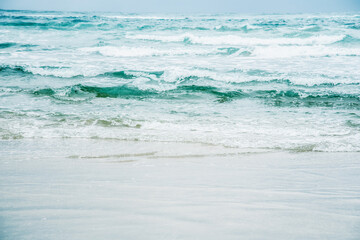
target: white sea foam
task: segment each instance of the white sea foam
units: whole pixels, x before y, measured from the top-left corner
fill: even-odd
[[[153,20],[151,19],[158,20],[170,20],[174,19],[178,20],[181,19],[185,19],[185,17],[167,16],[155,16],[137,15],[118,15],[114,16],[105,16],[109,18],[120,19],[130,19],[149,20]]]
[[[68,78],[73,77],[78,75],[89,76],[94,76],[94,74],[91,74],[83,69],[75,69],[77,70],[70,68],[48,68],[36,67],[32,66],[26,68],[26,71],[30,72],[33,74],[35,74],[43,76],[50,76]]]
[[[340,121],[335,121],[331,123],[319,115],[306,117],[306,119],[298,119],[291,121],[284,119],[257,119],[253,118],[241,119],[238,114],[234,114],[233,118],[237,119],[237,123],[232,123],[227,119],[213,119],[210,123],[206,123],[209,119],[193,116],[191,122],[185,115],[181,117],[168,115],[166,120],[159,121],[154,119],[142,120],[121,119],[115,122],[111,119],[101,115],[100,119],[92,118],[86,119],[87,114],[83,114],[84,119],[73,120],[69,117],[67,121],[53,123],[49,117],[29,113],[28,115],[20,114],[15,118],[20,125],[15,122],[0,121],[2,127],[7,129],[6,133],[0,129],[0,137],[6,139],[12,136],[38,139],[43,138],[47,139],[66,138],[100,139],[135,140],[150,142],[176,142],[201,143],[243,149],[276,149],[302,151],[344,152],[359,151],[360,147],[359,141],[360,135],[351,133],[351,128],[345,129],[339,126]],[[191,105],[183,105],[183,112],[190,111]],[[102,126],[104,122],[113,123],[107,127]],[[312,123],[311,127],[303,123],[304,120]],[[180,110],[174,105],[173,109]],[[58,97],[65,94],[61,92]],[[173,134],[168,135],[169,131]],[[200,106],[196,107],[201,110]]]
[[[173,35],[156,35],[142,34],[132,35],[128,34],[126,38],[132,39],[151,40],[167,42],[175,42],[188,41],[192,43],[201,44],[219,45],[223,44],[228,45],[243,45],[247,46],[260,45],[285,45],[289,44],[294,45],[309,45],[326,44],[330,44],[342,40],[346,35],[324,36],[316,36],[305,38],[270,38],[266,37],[260,38],[249,37],[245,37],[237,35],[230,35],[206,36],[195,35],[191,34]]]
[[[105,56],[122,57],[133,57],[150,56],[173,55],[196,54],[204,54],[209,53],[209,51],[200,49],[196,49],[180,48],[167,49],[147,47],[124,47],[106,46],[101,47],[81,48],[80,51],[89,52],[97,52]]]
[[[300,57],[298,56],[305,57],[316,57],[329,56],[327,57],[334,56],[347,56],[345,55],[354,56],[360,56],[360,48],[354,48],[350,49],[330,46],[322,46],[316,45],[314,46],[273,46],[265,47],[259,46],[255,48],[253,52],[252,51],[253,56],[259,57],[272,58],[283,58]]]

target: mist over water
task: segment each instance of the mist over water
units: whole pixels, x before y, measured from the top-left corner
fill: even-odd
[[[73,138],[135,140],[150,142],[182,142],[201,143],[245,149],[308,151],[360,151],[360,14],[318,15],[238,15],[234,14],[202,15],[150,15],[102,13],[9,11],[0,11],[0,136],[2,140],[22,139]]]

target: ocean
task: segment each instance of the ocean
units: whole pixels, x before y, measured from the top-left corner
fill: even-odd
[[[360,16],[356,14],[316,15],[168,15],[139,15],[135,14],[9,11],[2,10],[0,17],[0,138],[4,140],[18,139],[59,138],[111,139],[159,142],[185,142],[200,143],[247,149],[272,149],[276,150],[338,152],[360,150]]]
[[[0,10],[0,240],[99,239],[157,240],[162,239],[262,239],[360,239],[360,212],[360,13],[264,15],[220,14],[139,14],[88,12],[16,11]]]

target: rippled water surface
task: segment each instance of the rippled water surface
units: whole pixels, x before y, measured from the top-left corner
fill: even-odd
[[[134,140],[152,142],[180,142],[201,143],[248,149],[279,149],[297,151],[360,151],[360,14],[314,15],[149,15],[102,13],[75,13],[53,12],[0,11],[0,139],[77,138]]]

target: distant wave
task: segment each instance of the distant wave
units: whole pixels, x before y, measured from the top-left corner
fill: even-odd
[[[145,34],[131,35],[130,34],[126,37],[130,39],[150,40],[154,41],[171,42],[188,42],[196,44],[202,44],[219,45],[223,44],[232,45],[243,45],[247,46],[260,45],[288,45],[286,44],[298,45],[328,44],[334,43],[342,40],[347,36],[343,35],[327,36],[314,36],[306,38],[262,38],[244,37],[236,35],[205,36],[195,35],[191,34],[173,35],[143,35]]]
[[[356,85],[360,84],[359,79],[347,76],[327,75],[324,74],[299,77],[288,75],[286,79],[284,73],[276,72],[271,72],[260,69],[233,69],[224,73],[220,76],[214,71],[204,69],[204,70],[197,69],[191,70],[167,68],[160,68],[156,71],[134,69],[106,71],[95,71],[89,72],[82,70],[80,71],[69,67],[53,66],[36,66],[4,65],[0,67],[0,76],[28,76],[32,78],[34,76],[45,77],[50,80],[54,77],[68,79],[76,79],[80,80],[87,77],[102,79],[106,78],[111,79],[121,79],[126,80],[147,79],[158,84],[162,82],[168,84],[186,83],[206,80],[206,82],[223,83],[235,85],[272,84],[281,84],[308,87],[325,86],[329,87],[341,85]],[[239,51],[236,49],[226,48],[221,50],[226,54]]]
[[[12,47],[18,44],[11,42],[6,42],[4,43],[0,43],[0,49],[2,49]]]
[[[11,72],[26,73],[26,74],[30,73],[30,74],[32,73],[28,71],[24,68],[26,67],[20,66],[10,66],[6,65],[4,66],[0,66],[0,73]]]
[[[360,56],[360,48],[355,48],[350,49],[342,48],[338,48],[334,46],[325,46],[321,45],[309,46],[306,45],[302,46],[281,46],[263,47],[259,46],[253,50],[252,55],[254,56],[266,58],[281,58],[304,57],[321,57],[342,56]]]
[[[182,48],[166,49],[159,49],[148,47],[123,47],[107,46],[98,47],[84,48],[80,49],[80,51],[88,52],[92,52],[99,53],[105,56],[124,57],[130,57],[149,56],[172,55],[198,54],[207,54],[212,53],[207,50],[199,49],[186,49]]]
[[[344,36],[341,40],[335,42],[334,44],[347,45],[352,45],[357,44],[355,45],[360,45],[360,38],[357,38],[350,35],[348,35]]]

